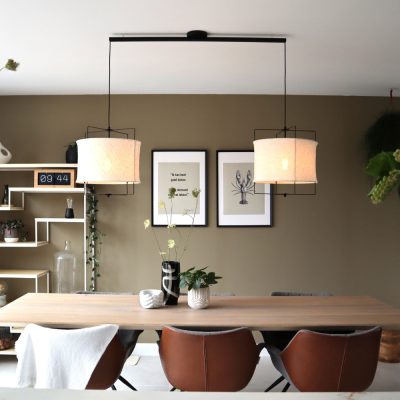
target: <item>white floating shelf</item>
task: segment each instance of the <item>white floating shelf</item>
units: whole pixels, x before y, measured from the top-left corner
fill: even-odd
[[[58,188],[60,187],[54,188],[45,188],[23,187],[10,187],[9,192],[33,193],[84,193],[84,188]]]
[[[54,164],[48,163],[45,164],[41,163],[43,164],[0,164],[0,170],[9,171],[32,171],[36,169],[43,169],[47,168],[51,169],[52,168],[56,169],[71,168],[77,168],[77,164],[55,163]]]
[[[23,207],[15,206],[0,206],[0,212],[3,211],[21,211],[25,209]]]
[[[11,348],[6,350],[0,350],[0,356],[5,356],[16,355],[16,351],[14,347]]]
[[[86,219],[82,218],[35,218],[35,221],[41,223],[84,223]]]
[[[20,242],[12,243],[0,242],[0,247],[17,248],[32,248],[41,247],[46,245],[49,243],[46,241],[39,241],[37,242]]]
[[[50,271],[47,270],[31,269],[0,269],[0,278],[14,278],[18,279],[19,278],[23,279],[32,278],[40,278],[41,276],[48,275],[46,274]]]

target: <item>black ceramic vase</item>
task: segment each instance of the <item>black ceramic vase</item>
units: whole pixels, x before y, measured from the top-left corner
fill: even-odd
[[[163,261],[162,264],[161,285],[161,289],[164,295],[164,305],[177,305],[178,300],[180,292],[179,283],[180,263],[173,261]]]
[[[78,152],[76,143],[69,145],[66,152],[66,163],[77,163],[78,159]]]

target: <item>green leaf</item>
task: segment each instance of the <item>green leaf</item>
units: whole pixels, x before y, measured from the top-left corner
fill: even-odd
[[[386,175],[388,175],[391,170],[399,168],[399,164],[395,160],[392,152],[381,152],[370,159],[365,169],[366,173],[369,175],[379,179]]]

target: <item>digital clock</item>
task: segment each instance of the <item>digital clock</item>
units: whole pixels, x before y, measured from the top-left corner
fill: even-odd
[[[39,169],[34,171],[34,187],[39,188],[53,188],[57,187],[64,188],[71,188],[75,187],[75,169]]]

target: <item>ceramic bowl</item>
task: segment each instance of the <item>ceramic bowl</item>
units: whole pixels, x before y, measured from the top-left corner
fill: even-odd
[[[151,289],[147,289],[145,290],[141,290],[139,294],[140,304],[142,307],[147,309],[152,308],[159,308],[163,306],[163,293],[161,290]]]

